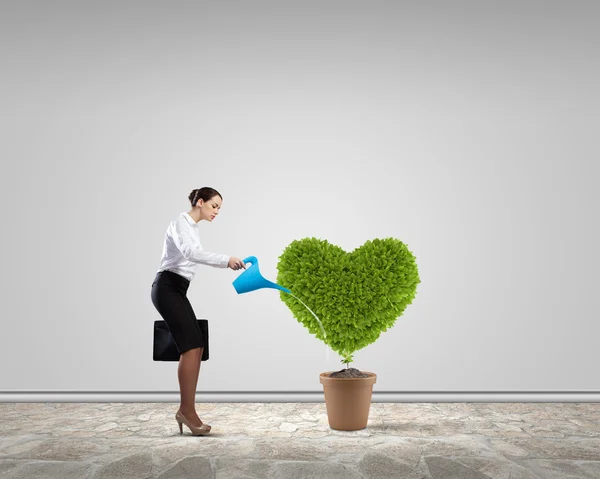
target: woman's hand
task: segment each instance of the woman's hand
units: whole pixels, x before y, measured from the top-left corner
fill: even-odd
[[[232,269],[233,270],[245,269],[245,264],[241,259],[232,256],[229,260],[228,265],[228,267]]]

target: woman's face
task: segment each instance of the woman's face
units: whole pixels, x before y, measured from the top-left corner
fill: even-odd
[[[197,204],[200,208],[201,218],[206,220],[211,221],[218,215],[221,207],[222,201],[221,196],[216,195],[207,201],[200,199]]]

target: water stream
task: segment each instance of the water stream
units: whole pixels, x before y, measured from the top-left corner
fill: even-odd
[[[292,293],[287,293],[289,294],[301,303],[313,316],[319,325],[322,331],[324,340],[326,339],[326,333],[321,322],[317,316],[305,303]],[[326,360],[329,361],[329,352],[330,348],[326,343]]]

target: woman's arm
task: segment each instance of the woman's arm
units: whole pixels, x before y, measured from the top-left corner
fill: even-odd
[[[198,263],[220,268],[227,268],[230,259],[229,255],[204,251],[201,244],[193,230],[184,218],[180,218],[174,223],[173,239],[176,246],[187,260]]]

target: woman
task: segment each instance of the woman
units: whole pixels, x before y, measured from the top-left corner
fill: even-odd
[[[205,344],[196,316],[186,295],[189,285],[195,274],[197,263],[219,268],[243,269],[245,265],[241,259],[223,254],[204,251],[199,240],[197,223],[203,219],[212,222],[219,213],[223,197],[213,188],[204,187],[192,191],[189,196],[191,210],[171,222],[166,232],[160,268],[152,285],[151,297],[154,305],[168,326],[180,354],[178,369],[178,378],[180,390],[180,407],[175,416],[182,434],[182,422],[190,429],[193,435],[204,435],[210,432],[211,426],[202,422],[195,409],[195,397],[202,355]]]

